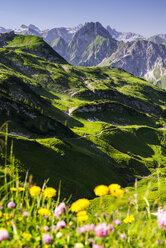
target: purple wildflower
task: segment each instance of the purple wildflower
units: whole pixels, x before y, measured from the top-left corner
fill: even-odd
[[[89,229],[90,231],[94,231],[95,227],[96,227],[95,224],[93,224],[93,223],[89,225]]]
[[[62,211],[64,214],[66,211],[66,206],[64,202],[63,202],[59,204],[59,207]]]
[[[64,220],[60,221],[57,223],[57,230],[62,229],[60,228],[65,228],[66,226],[66,224]]]
[[[76,232],[79,234],[81,234],[85,232],[85,230],[84,226],[77,228]]]
[[[95,233],[97,237],[105,237],[109,235],[109,232],[110,228],[105,224],[107,223],[100,223],[102,224],[98,224],[95,228]]]
[[[0,232],[0,241],[5,240],[7,240],[9,238],[9,234],[7,230],[5,229],[1,229]]]
[[[63,203],[60,203],[58,207],[56,207],[54,212],[54,216],[56,216],[56,218],[59,218],[62,214],[66,212],[66,207],[65,203],[61,202]]]
[[[119,219],[115,219],[117,220],[114,220],[114,224],[119,225],[121,224],[121,221]]]
[[[25,217],[29,217],[29,212],[25,211],[23,213],[24,218]]]
[[[92,247],[93,248],[103,248],[103,246],[97,244],[93,244]]]
[[[94,231],[95,229],[95,224],[91,224],[89,225],[85,225],[81,227],[77,228],[76,232],[80,234],[87,232]]]
[[[158,216],[157,221],[160,228],[166,230],[166,212],[162,212],[158,214]]]
[[[15,208],[16,204],[13,202],[9,202],[7,205],[8,208]]]
[[[120,239],[124,239],[128,237],[127,236],[125,233],[121,233],[123,234],[120,234]]]
[[[50,244],[52,240],[52,239],[51,235],[47,233],[48,234],[44,234],[42,237],[42,240],[44,244]]]
[[[50,230],[49,226],[45,225],[44,228],[45,231],[49,231]]]

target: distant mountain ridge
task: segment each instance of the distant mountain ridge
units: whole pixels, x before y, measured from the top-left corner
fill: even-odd
[[[18,29],[16,29],[14,30],[16,34],[31,35],[36,35],[42,37],[48,43],[49,43],[55,39],[59,37],[61,37],[67,42],[71,40],[75,32],[76,32],[83,26],[81,25],[76,26],[78,27],[71,28],[67,28],[63,27],[55,28],[44,30],[40,30],[39,28],[32,24],[28,25],[20,25],[22,26]]]
[[[98,22],[88,22],[83,25],[79,25],[74,28],[67,28],[63,27],[50,29],[42,31],[33,24],[28,25],[22,25],[20,29],[16,29],[14,33],[28,35],[33,35],[41,37],[57,52],[67,61],[73,65],[80,66],[113,66],[122,68],[135,75],[135,76],[142,77],[160,87],[166,89],[166,65],[165,61],[166,47],[166,34],[155,35],[147,39],[138,34],[130,32],[119,32],[109,26],[105,28]],[[2,27],[0,27],[0,32],[10,31]]]
[[[59,37],[62,37],[66,42],[70,41],[75,33],[81,29],[84,25],[82,24],[77,25],[77,26],[72,28],[70,27],[61,27],[42,30],[33,24],[27,25],[23,24],[19,27],[21,28],[11,29],[3,27],[0,27],[0,33],[9,32],[13,30],[16,34],[31,35],[37,35],[43,37],[48,43]],[[153,35],[152,37],[146,38],[143,36],[142,35],[131,32],[124,32],[118,31],[114,28],[113,28],[109,25],[108,24],[105,28],[111,35],[114,39],[121,41],[121,40],[125,42],[138,40],[143,39],[151,39],[154,36],[160,37],[161,38],[165,40],[166,38],[166,34],[163,34]]]
[[[120,41],[124,41],[125,42],[145,39],[143,36],[135,33],[129,32],[119,32],[114,29],[113,29],[109,26],[106,27],[106,28],[113,38]]]

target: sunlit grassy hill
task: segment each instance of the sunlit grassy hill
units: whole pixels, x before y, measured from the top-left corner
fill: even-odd
[[[0,48],[0,120],[1,124],[9,120],[9,132],[14,142],[14,155],[24,169],[24,171],[29,170],[34,176],[36,182],[42,184],[44,179],[50,178],[49,184],[57,186],[61,180],[65,198],[71,194],[75,197],[82,196],[93,197],[92,188],[101,183],[106,184],[117,182],[124,186],[132,185],[136,177],[140,179],[151,174],[159,166],[165,167],[166,159],[165,129],[163,128],[166,124],[166,92],[142,79],[137,78],[121,69],[105,67],[92,67],[88,68],[80,67],[75,67],[69,64],[55,52],[39,37],[14,35],[10,40],[6,40]]]

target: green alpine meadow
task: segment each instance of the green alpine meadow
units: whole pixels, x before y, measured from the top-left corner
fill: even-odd
[[[121,68],[111,66],[109,58],[99,66],[84,67],[80,66],[74,66],[55,51],[54,46],[66,46],[61,36],[52,43],[52,47],[40,36],[16,34],[11,31],[0,34],[0,247],[17,248],[49,248],[53,247],[62,248],[139,248],[143,247],[147,248],[166,247],[166,100],[165,81],[161,81],[164,87],[160,87],[147,81],[142,77],[137,77]],[[80,51],[79,43],[79,37],[75,35],[69,43],[67,48],[71,53],[70,61],[78,61],[86,57],[87,61],[92,61],[90,46],[80,59],[76,50]],[[118,43],[107,38],[96,37],[91,46],[100,46],[101,50],[104,43],[113,42],[110,51],[114,52]],[[94,64],[99,64],[100,60]]]

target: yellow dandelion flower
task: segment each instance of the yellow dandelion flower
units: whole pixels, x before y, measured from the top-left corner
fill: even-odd
[[[55,196],[56,194],[56,190],[53,188],[51,187],[47,187],[49,188],[46,188],[43,192],[44,197],[46,197],[50,198]]]
[[[49,210],[45,208],[41,208],[38,210],[38,214],[45,216],[49,215],[50,214],[50,210]]]
[[[2,217],[2,211],[0,211],[0,217]]]
[[[88,199],[83,198],[81,199],[80,199],[76,201],[73,203],[72,203],[71,207],[71,211],[74,212],[78,212],[88,207],[90,203]]]
[[[78,216],[87,215],[87,211],[81,211],[77,213],[77,218]]]
[[[9,189],[11,190],[9,191],[17,191],[17,188],[13,187]]]
[[[88,216],[86,211],[81,211],[77,213],[77,220],[81,222],[88,220]]]
[[[32,237],[32,235],[28,233],[22,233],[22,236],[26,239],[31,239]]]
[[[127,224],[128,223],[132,223],[135,219],[133,215],[130,215],[126,217],[123,221],[123,222]]]
[[[111,194],[114,194],[115,191],[122,188],[121,187],[121,186],[117,184],[112,184],[108,186]]]
[[[25,188],[23,187],[18,187],[18,190],[21,191],[25,191]]]
[[[109,190],[109,188],[105,185],[100,185],[96,187],[95,187],[94,191],[95,195],[99,196],[103,196],[108,194]]]
[[[124,190],[122,190],[120,185],[116,184],[112,184],[108,186],[110,191],[110,194],[117,197],[122,197],[124,193]]]
[[[36,196],[40,194],[41,190],[42,189],[38,186],[32,186],[30,189],[30,195],[32,196]]]
[[[22,221],[23,219],[23,217],[18,217],[18,221]]]
[[[84,215],[77,216],[77,220],[80,222],[83,222],[88,220],[88,215],[86,214]]]
[[[114,196],[116,196],[118,198],[122,197],[124,193],[124,190],[120,189],[118,189],[114,192]]]
[[[5,220],[9,220],[10,219],[10,215],[8,213],[4,213],[3,215],[5,219]]]

